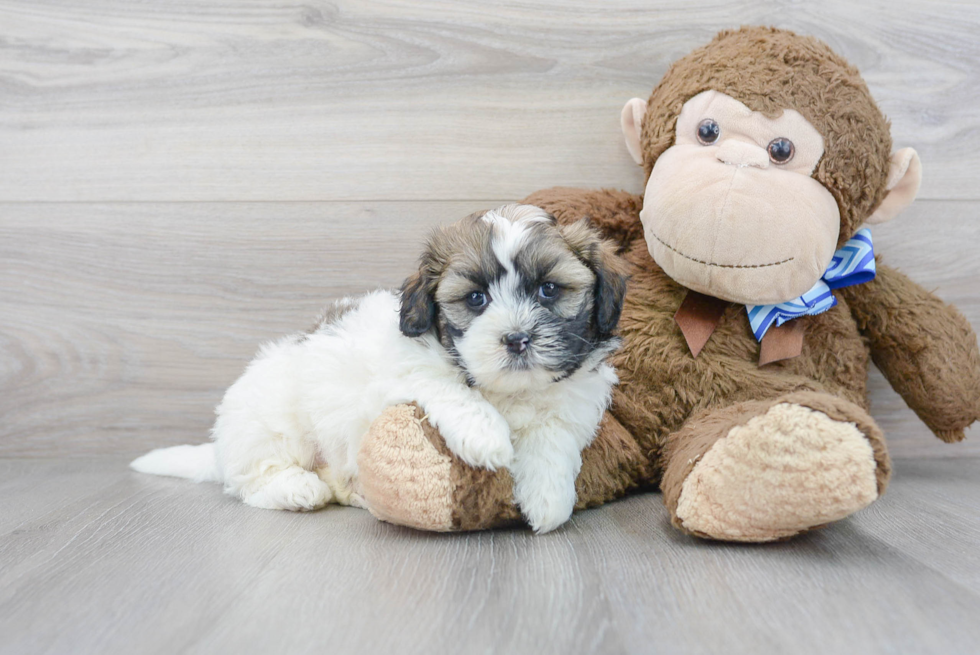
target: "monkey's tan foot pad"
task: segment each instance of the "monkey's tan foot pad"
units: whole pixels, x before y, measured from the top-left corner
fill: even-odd
[[[449,451],[438,431],[425,420],[421,409],[416,404],[392,406],[375,420],[363,442],[358,457],[358,490],[371,513],[381,520],[428,531],[464,531],[490,528],[517,520],[521,517],[512,500],[512,480],[507,470],[491,471],[470,467]]]
[[[683,529],[699,536],[723,540],[758,542],[777,540],[841,519],[867,506],[878,497],[877,466],[871,443],[854,423],[834,420],[822,412],[798,404],[785,402],[771,406],[766,412],[732,428],[725,437],[717,440],[697,461],[682,485],[674,519]]]

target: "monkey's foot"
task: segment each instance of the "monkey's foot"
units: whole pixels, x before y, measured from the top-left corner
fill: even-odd
[[[370,512],[381,520],[422,530],[446,532],[486,529],[520,519],[520,514],[512,502],[512,478],[507,470],[489,471],[468,466],[448,449],[438,431],[430,425],[417,404],[392,406],[375,420],[363,442],[358,457],[358,489]]]
[[[694,420],[673,435],[663,487],[674,525],[694,535],[713,539],[752,542],[763,542],[786,538],[849,516],[873,502],[885,488],[890,468],[881,433],[863,409],[839,398],[813,392],[799,392],[774,401],[745,403],[711,413]]]

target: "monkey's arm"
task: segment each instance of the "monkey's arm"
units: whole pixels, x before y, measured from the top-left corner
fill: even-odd
[[[876,277],[872,282],[838,290],[849,305],[861,331],[869,340],[873,361],[909,406],[942,441],[955,442],[964,439],[964,429],[980,418],[980,354],[975,333],[961,313],[896,270],[879,264]]]
[[[563,187],[556,187],[535,192],[524,200],[524,203],[538,206],[555,215],[560,224],[569,224],[585,216],[589,216],[605,237],[616,242],[621,252],[627,249],[635,239],[642,238],[643,229],[639,216],[643,201],[642,196],[628,193],[624,191],[606,189],[592,190]]]

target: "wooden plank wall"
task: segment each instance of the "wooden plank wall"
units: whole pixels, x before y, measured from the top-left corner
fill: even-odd
[[[0,0],[0,456],[52,456],[139,452],[152,446],[203,440],[216,402],[261,341],[307,325],[322,305],[338,295],[401,282],[428,227],[554,185],[640,189],[643,177],[622,146],[618,112],[627,98],[647,95],[670,62],[711,38],[719,28],[770,23],[820,37],[860,67],[891,123],[896,146],[913,145],[922,157],[926,176],[919,202],[895,222],[874,230],[880,253],[980,323],[980,261],[976,254],[980,206],[980,7],[970,2],[674,2],[641,0],[536,2],[286,2],[211,0],[142,3],[131,0]],[[976,440],[953,446],[938,444],[876,373],[872,378],[874,409],[898,457],[980,455]]]

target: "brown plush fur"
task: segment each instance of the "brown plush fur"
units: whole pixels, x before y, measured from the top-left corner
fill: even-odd
[[[893,269],[880,265],[875,281],[837,291],[838,305],[823,314],[802,318],[805,334],[800,356],[759,367],[760,345],[753,336],[744,306],[730,305],[700,354],[695,359],[673,317],[688,291],[665,274],[648,253],[639,216],[643,198],[619,191],[558,188],[535,193],[524,201],[542,207],[565,225],[586,216],[620,246],[632,276],[619,327],[625,346],[613,357],[621,382],[614,392],[613,406],[594,443],[585,452],[578,486],[580,506],[603,502],[637,487],[660,484],[675,523],[681,487],[699,459],[733,428],[783,402],[810,409],[834,421],[852,425],[868,439],[876,467],[874,476],[879,494],[885,490],[891,469],[883,436],[868,413],[867,380],[869,360],[874,360],[895,389],[943,441],[962,440],[964,428],[980,418],[980,355],[975,334],[960,313]],[[825,136],[825,154],[813,176],[836,197],[841,215],[841,242],[858,229],[884,197],[891,143],[888,126],[856,70],[818,41],[765,27],[721,33],[714,41],[677,62],[653,92],[643,127],[642,144],[648,175],[659,155],[673,143],[675,122],[684,101],[710,87],[740,100],[752,109],[776,116],[784,107],[798,110]],[[457,526],[494,526],[501,514],[500,496],[456,508],[471,515]],[[480,486],[478,474],[453,472],[455,484]]]
[[[673,316],[688,291],[668,277],[652,260],[642,239],[629,250],[626,257],[635,267],[620,324],[620,334],[626,345],[612,358],[622,380],[614,393],[614,414],[635,437],[652,462],[659,462],[668,435],[691,417],[706,410],[744,401],[773,398],[799,390],[824,391],[839,395],[859,405],[866,405],[867,350],[844,302],[822,315],[807,318],[803,355],[759,368],[758,363],[760,345],[753,337],[744,306],[730,305],[716,330],[697,358],[693,358]]]
[[[763,403],[741,417],[747,420],[775,402],[795,402],[826,414],[833,419],[855,423],[869,440],[876,456],[879,493],[884,491],[891,471],[883,436],[867,413],[866,383],[869,354],[895,388],[939,438],[947,441],[962,438],[963,429],[980,417],[980,357],[975,334],[960,313],[895,270],[881,264],[874,282],[838,291],[838,305],[824,314],[807,318],[803,353],[798,357],[759,368],[756,363],[760,346],[752,335],[744,307],[732,305],[697,359],[691,358],[673,315],[687,291],[665,275],[651,258],[641,237],[624,254],[634,268],[620,327],[625,346],[613,359],[622,380],[614,395],[613,415],[628,429],[650,461],[653,483],[675,457],[685,464],[660,483],[669,507],[676,499],[680,484],[693,465],[686,463],[706,451],[722,432],[698,429],[692,418],[735,426],[741,421],[725,418],[731,412],[741,415],[746,406],[728,407],[745,402]],[[608,192],[608,200],[602,203],[602,192],[557,189],[535,193],[534,201],[563,220],[575,220],[575,213],[564,211],[569,205],[581,210],[585,201],[598,204],[592,218],[604,231],[607,225],[594,217],[607,217],[610,232],[620,233],[629,216],[608,211],[609,206],[628,207],[620,192]],[[664,450],[671,439],[677,445]]]
[[[595,441],[583,453],[583,467],[576,481],[577,502],[574,509],[579,510],[600,505],[622,496],[627,492],[649,485],[651,475],[648,459],[644,456],[632,435],[611,414],[606,413]]]
[[[879,263],[877,279],[864,285],[840,289],[839,297],[846,299],[859,328],[873,344],[872,359],[894,388],[938,438],[949,443],[964,439],[964,429],[980,417],[980,356],[971,326],[956,308],[946,304],[896,270]]]

